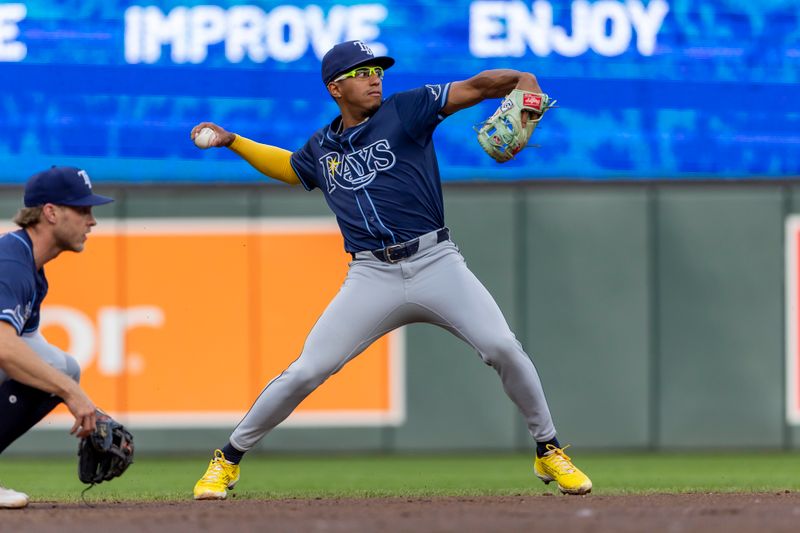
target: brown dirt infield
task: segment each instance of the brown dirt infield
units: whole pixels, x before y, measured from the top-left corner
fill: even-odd
[[[609,533],[642,532],[794,532],[800,530],[800,493],[781,492],[753,494],[701,494],[567,497],[561,495],[401,499],[233,500],[217,502],[99,503],[90,508],[85,505],[37,502],[22,510],[0,510],[0,532],[64,532],[108,531],[116,533],[159,531],[180,532],[215,531],[230,533],[257,531],[295,532],[414,532],[523,532],[540,531]]]

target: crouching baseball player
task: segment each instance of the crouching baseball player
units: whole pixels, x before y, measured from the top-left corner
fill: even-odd
[[[472,346],[499,375],[505,392],[520,410],[537,445],[533,472],[546,483],[555,481],[562,493],[587,494],[593,486],[589,478],[575,467],[559,443],[537,370],[510,329],[495,300],[467,267],[445,224],[440,176],[431,135],[445,117],[490,98],[504,98],[497,112],[478,129],[478,143],[498,162],[508,161],[524,147],[538,122],[552,103],[532,74],[509,70],[489,70],[463,81],[417,88],[383,99],[382,78],[395,61],[389,57],[376,57],[362,41],[349,41],[335,45],[322,59],[322,80],[342,114],[316,132],[301,149],[293,152],[249,140],[206,121],[196,125],[190,135],[200,147],[228,147],[266,176],[310,190],[319,188],[337,219],[347,251],[353,258],[346,280],[307,337],[302,353],[285,371],[268,383],[222,448],[216,450],[205,474],[194,486],[194,499],[224,499],[239,479],[241,457],[290,414],[303,399],[381,336],[407,323],[426,322],[440,326]]]
[[[38,330],[40,318],[40,307],[49,289],[43,266],[65,251],[83,251],[89,231],[97,224],[92,212],[93,206],[109,203],[114,200],[93,193],[88,175],[85,171],[71,167],[53,167],[31,177],[25,186],[24,205],[13,220],[21,229],[0,236],[0,453],[63,401],[76,419],[70,432],[83,439],[92,434],[95,429],[97,417],[95,406],[79,385],[80,367],[74,358],[47,342]],[[0,508],[19,508],[28,505],[28,495],[0,486]]]

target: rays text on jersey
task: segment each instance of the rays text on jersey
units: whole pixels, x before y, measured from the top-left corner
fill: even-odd
[[[325,175],[329,192],[333,192],[338,187],[347,190],[354,190],[362,188],[374,180],[378,172],[392,168],[396,162],[396,158],[387,139],[381,139],[367,146],[350,153],[345,154],[333,151],[327,153],[319,159]]]

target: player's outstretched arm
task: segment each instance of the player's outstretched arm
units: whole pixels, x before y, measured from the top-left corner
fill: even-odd
[[[230,132],[211,122],[201,122],[191,130],[190,137],[194,142],[204,128],[211,129],[215,134],[203,139],[205,148],[214,147],[227,147],[236,153],[263,174],[271,178],[293,185],[301,183],[290,164],[291,152],[277,147],[259,143]]]
[[[12,326],[4,321],[0,321],[0,367],[11,378],[21,383],[56,395],[62,398],[75,418],[71,433],[79,437],[84,437],[94,431],[96,423],[96,407],[75,381],[46,363],[26,344],[20,340]]]
[[[513,90],[518,89],[538,93],[542,91],[534,74],[508,69],[496,69],[484,71],[466,80],[453,82],[450,87],[448,94],[448,100],[443,109],[444,113],[448,115],[475,105],[486,99],[501,98],[505,96]],[[522,124],[524,128],[527,120],[527,112],[522,115]]]

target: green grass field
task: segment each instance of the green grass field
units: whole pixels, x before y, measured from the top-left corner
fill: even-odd
[[[348,456],[333,457],[266,455],[250,454],[242,464],[242,478],[235,492],[237,498],[431,497],[442,496],[538,494],[555,491],[554,483],[546,487],[533,476],[531,458],[526,455]],[[594,480],[594,495],[695,492],[760,492],[800,490],[800,453],[598,454],[583,453],[572,458]],[[205,470],[209,457],[178,458],[141,456],[121,478],[94,487],[86,496],[88,501],[144,501],[189,499],[194,483]],[[35,501],[75,502],[79,500],[83,485],[77,479],[75,459],[0,457],[0,484],[29,493]]]

